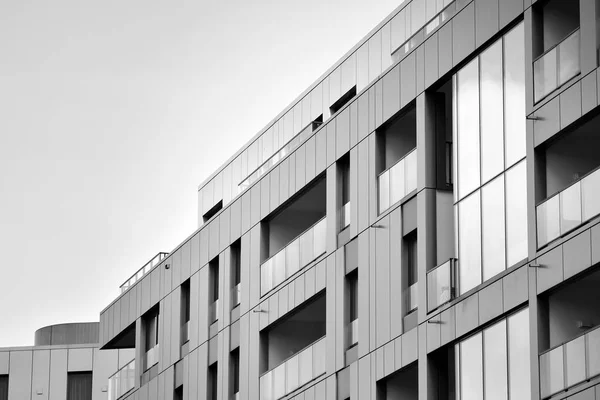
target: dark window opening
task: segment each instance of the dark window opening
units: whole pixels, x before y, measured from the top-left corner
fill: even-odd
[[[239,392],[240,370],[239,348],[238,348],[231,352],[231,393],[235,394]]]
[[[408,286],[412,286],[413,284],[417,283],[418,279],[417,264],[417,231],[415,230],[409,234],[405,238],[406,249],[407,269],[407,278]]]
[[[232,286],[234,287],[240,283],[241,283],[241,240],[238,240],[231,245],[231,255],[232,277]]]
[[[312,128],[313,132],[317,130],[323,123],[323,114],[320,114],[312,123]]]
[[[181,286],[181,343],[182,345],[189,341],[189,332],[190,310],[191,303],[190,294],[191,296],[190,287],[190,281],[188,278]]]
[[[144,343],[143,347],[145,352],[144,359],[144,370],[147,370],[158,362],[158,347],[157,347],[159,339],[158,331],[159,325],[159,316],[158,307],[156,307],[146,313],[142,318],[143,324],[142,324]]]
[[[209,400],[217,400],[218,384],[218,363],[216,362],[210,366],[209,365],[208,372],[207,398]]]
[[[174,395],[173,400],[183,400],[183,386],[180,386],[174,390]]]
[[[347,104],[357,95],[356,86],[354,86],[344,94],[336,101],[330,106],[330,110],[332,116],[334,114],[341,109]]]
[[[7,375],[0,375],[0,400],[8,400],[8,390],[9,376]]]
[[[92,372],[90,371],[88,372],[69,372],[67,375],[67,400],[92,400]]]
[[[209,262],[209,266],[210,294],[210,298],[211,302],[215,302],[215,301],[219,300],[219,258],[217,257]]]
[[[203,221],[206,223],[208,221],[215,215],[223,208],[223,201],[221,200],[218,202],[209,210],[203,215]]]
[[[354,270],[353,272],[349,273],[346,277],[348,288],[348,321],[351,322],[358,318],[358,271]]]
[[[402,111],[379,128],[376,132],[376,148],[377,152],[376,163],[376,173],[378,174],[391,168],[402,159],[416,147],[416,111],[415,106],[410,106],[406,111]]]

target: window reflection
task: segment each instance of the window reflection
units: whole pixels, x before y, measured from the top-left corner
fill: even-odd
[[[458,110],[457,158],[458,166],[458,190],[459,198],[462,198],[477,188],[480,184],[480,169],[479,114],[479,81],[478,77],[479,65],[477,58],[458,72],[458,102],[457,106]]]

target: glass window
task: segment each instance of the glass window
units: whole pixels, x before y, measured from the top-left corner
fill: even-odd
[[[484,355],[484,374],[485,400],[506,400],[508,394],[507,371],[507,351],[506,320],[502,321],[483,331]]]
[[[502,70],[502,41],[498,41],[482,54],[480,59],[481,65],[481,74],[480,78],[481,90],[481,174],[482,184],[501,173],[504,169],[504,158],[503,149],[504,145],[503,126],[503,93]]]
[[[481,237],[480,204],[480,193],[477,191],[466,198],[459,203],[459,286],[461,295],[481,283]]]
[[[459,376],[460,382],[460,400],[479,400],[483,399],[483,376],[482,353],[482,335],[479,333],[463,341],[459,344],[460,370]]]
[[[569,342],[565,345],[566,349],[566,362],[565,362],[567,374],[567,387],[573,386],[585,380],[586,380],[586,368],[585,345],[585,335]]]
[[[582,197],[583,207],[582,216],[584,222],[600,213],[600,203],[597,198],[600,198],[600,171],[597,171],[585,177],[582,181]]]
[[[507,267],[511,266],[527,257],[528,247],[527,230],[528,232],[527,213],[527,189],[526,162],[524,160],[506,172],[506,227],[507,249]]]
[[[476,59],[458,72],[457,104],[458,116],[457,148],[458,156],[457,160],[458,168],[458,193],[460,199],[474,190],[480,185],[480,162],[479,121],[479,95],[478,72],[478,59]]]
[[[526,308],[508,318],[508,350],[509,376],[508,378],[510,399],[531,399],[530,368],[529,322],[529,310]]]
[[[505,48],[504,57],[504,79],[505,95],[504,99],[505,109],[504,121],[505,129],[505,148],[506,168],[507,168],[526,156],[526,120],[525,91],[525,73],[524,24],[521,23],[504,36],[504,44]]]
[[[501,272],[505,269],[505,231],[504,176],[501,175],[482,188],[482,250],[483,272],[483,282]]]

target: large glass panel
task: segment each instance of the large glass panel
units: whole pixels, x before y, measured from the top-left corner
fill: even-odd
[[[389,172],[390,176],[389,180],[390,199],[391,197],[390,203],[393,204],[397,202],[403,198],[406,194],[405,189],[405,173],[404,160],[402,160],[391,168]]]
[[[480,55],[481,69],[480,83],[481,87],[481,174],[482,184],[501,173],[504,169],[504,156],[503,111],[502,42],[500,39],[491,47]]]
[[[559,194],[560,200],[561,222],[560,221],[561,234],[564,234],[577,226],[581,225],[581,186],[579,181],[566,189]]]
[[[564,389],[565,388],[564,381],[564,370],[563,349],[562,345],[540,356],[540,377],[541,393],[543,398],[548,397]]]
[[[480,186],[480,162],[479,119],[479,99],[478,58],[470,63],[458,72],[457,105],[458,118],[457,119],[458,126],[457,139],[458,188],[459,200]]]
[[[566,364],[567,387],[570,387],[585,380],[586,378],[585,335],[569,342],[565,345],[566,353],[566,359],[565,366]]]
[[[326,252],[326,219],[322,219],[314,228],[314,253],[313,258],[316,258],[322,254]]]
[[[286,371],[287,376],[287,380],[286,393],[290,393],[298,387],[299,372],[298,367],[298,357],[291,357],[286,363],[287,373]]]
[[[509,374],[508,378],[510,399],[531,399],[530,374],[530,356],[529,333],[529,312],[527,308],[513,315],[508,318],[508,352]]]
[[[536,210],[537,220],[537,225],[538,247],[542,247],[560,235],[559,196],[557,195],[537,206]]]
[[[287,393],[285,391],[286,387],[286,383],[285,379],[286,373],[286,364],[282,364],[273,370],[273,398],[278,399],[282,397]]]
[[[283,250],[278,253],[271,259],[274,261],[272,265],[273,271],[273,286],[277,286],[286,279],[286,267],[285,263],[286,259],[286,252]]]
[[[451,300],[452,294],[451,270],[452,264],[452,259],[442,265],[431,271],[427,275],[427,292],[428,312],[430,312],[437,308],[441,305]]]
[[[404,160],[405,176],[405,193],[408,194],[413,191],[417,189],[417,154],[416,150],[414,150],[406,156]]]
[[[527,215],[527,189],[526,162],[523,160],[506,172],[506,228],[507,250],[507,268],[511,266],[527,257],[527,249],[528,245],[527,234],[528,230]]]
[[[388,170],[379,176],[379,211],[380,213],[388,209],[390,204],[389,183],[389,176],[390,174]]]
[[[310,229],[301,235],[300,240],[300,266],[301,268],[305,266],[314,259],[314,233],[312,229]]]
[[[459,204],[459,261],[460,265],[459,272],[459,285],[460,293],[463,294],[481,283],[481,246],[480,193],[477,191],[468,197],[462,200]]]
[[[546,96],[557,88],[557,48],[555,48],[535,61],[533,65],[534,71],[534,94],[536,102],[541,100]]]
[[[587,356],[588,362],[588,378],[596,377],[595,376],[600,374],[600,327],[595,329],[587,334],[588,346]]]
[[[506,320],[502,321],[483,331],[484,355],[484,378],[485,400],[506,400],[508,395],[507,366],[507,351]]]
[[[526,119],[525,90],[525,54],[524,23],[521,23],[504,36],[504,117],[505,139],[505,168],[507,168],[523,158],[526,154]]]
[[[327,351],[326,346],[326,339],[322,339],[312,346],[313,357],[314,369],[314,373],[313,378],[315,378],[326,372],[326,361],[325,359]]]
[[[300,375],[299,386],[301,386],[313,379],[313,355],[312,346],[300,353],[298,357],[299,359],[299,363]]]
[[[299,270],[300,266],[299,267],[300,257],[299,240],[297,239],[288,244],[285,251],[286,253],[286,257],[287,277],[291,276]]]
[[[482,235],[483,281],[487,280],[501,272],[505,269],[505,231],[504,176],[501,175],[482,188]]]
[[[479,400],[483,399],[483,377],[482,344],[482,334],[478,333],[460,343],[460,380],[461,400]]]
[[[599,214],[600,214],[600,201],[597,200],[600,198],[600,170],[597,170],[582,180],[582,195],[583,211],[582,215],[583,221],[586,221]]]
[[[273,286],[272,283],[272,270],[271,265],[272,263],[270,259],[266,261],[261,265],[261,293],[264,294],[271,290]]]
[[[580,72],[580,32],[578,30],[562,42],[559,46],[559,86],[565,83]]]

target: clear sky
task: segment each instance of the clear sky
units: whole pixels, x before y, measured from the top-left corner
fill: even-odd
[[[395,8],[401,0],[221,0],[217,1],[145,0],[56,0],[52,1],[0,0],[0,260],[0,346],[33,345],[34,330],[55,323],[99,320],[99,312],[117,296],[120,284],[159,251],[170,251],[197,228],[197,186]]]

